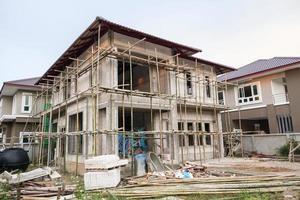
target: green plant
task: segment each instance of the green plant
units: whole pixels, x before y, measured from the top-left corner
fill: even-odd
[[[8,200],[9,198],[8,192],[11,190],[9,189],[11,189],[9,184],[5,183],[0,183],[0,199],[3,200]]]
[[[254,192],[250,192],[250,191],[245,190],[241,192],[237,198],[237,199],[242,200],[267,200],[280,199],[280,194],[278,193],[269,193],[258,191]]]
[[[277,149],[277,153],[281,156],[283,156],[287,157],[289,154],[290,147],[290,143],[288,143],[284,145]],[[298,144],[295,140],[292,140],[293,147],[296,147]],[[295,152],[295,154],[300,154],[300,148],[298,148]]]
[[[107,194],[104,199],[104,197],[103,193],[100,191],[86,191],[84,187],[84,183],[82,179],[82,178],[78,177],[71,177],[72,182],[76,185],[75,191],[74,192],[76,199],[81,200],[105,200],[125,200],[125,198],[121,198],[114,195],[106,191]]]
[[[80,200],[85,200],[86,198],[87,200],[86,195],[87,197],[86,192],[84,188],[84,184],[82,180],[83,179],[81,179],[78,177],[71,177],[72,182],[76,185],[76,187],[74,193],[76,198]]]

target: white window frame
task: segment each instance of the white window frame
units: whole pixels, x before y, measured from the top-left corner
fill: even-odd
[[[22,107],[21,109],[22,113],[31,113],[32,103],[32,93],[22,93]],[[25,104],[26,100],[26,98],[28,95],[28,105]],[[23,108],[26,106],[30,107],[29,108],[28,111]]]
[[[6,140],[6,134],[5,136],[6,129],[7,128],[3,127],[1,128],[0,129],[0,134],[1,142],[0,143],[5,144]]]
[[[255,82],[254,82],[246,84],[239,85],[237,89],[237,104],[240,105],[246,105],[258,103],[262,102],[261,90],[260,83],[259,81]],[[239,94],[240,88],[244,88],[248,86],[252,87],[251,88],[251,90],[252,96],[248,97],[241,97],[240,99]],[[253,86],[256,85],[257,89],[257,95],[253,95]],[[253,101],[250,101],[250,98],[253,98]],[[257,100],[255,100],[256,97],[260,98]],[[242,102],[239,101],[242,100]],[[247,100],[247,102],[244,101]]]
[[[32,132],[20,132],[19,143],[23,145],[24,144],[36,143],[38,142],[37,138],[34,138],[34,133]],[[26,137],[28,141],[26,143],[24,140]]]

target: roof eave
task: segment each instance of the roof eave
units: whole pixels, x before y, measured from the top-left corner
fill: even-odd
[[[254,76],[260,74],[267,73],[265,72],[270,72],[284,68],[299,64],[300,64],[300,60],[299,62],[292,63],[285,65],[283,65],[269,69],[264,70],[249,74],[237,77],[236,77],[229,79],[225,79],[228,81],[235,81],[240,79],[242,80],[247,78],[248,77]]]
[[[89,26],[85,31],[80,34],[80,35],[67,49],[54,63],[43,75],[35,84],[37,85],[44,81],[42,80],[48,76],[46,75],[53,73],[58,73],[53,71],[53,69],[59,69],[65,63],[67,63],[71,61],[66,61],[70,56],[74,54],[78,54],[88,47],[92,37],[96,35],[94,32],[98,30],[98,25],[101,24],[105,27],[114,31],[120,33],[130,36],[141,37],[146,37],[146,41],[162,45],[164,46],[173,47],[179,51],[178,49],[184,50],[187,55],[192,55],[203,50],[183,45],[151,35],[134,29],[117,24],[100,17],[96,17],[96,18]],[[86,40],[82,40],[86,34],[87,36]],[[101,35],[105,34],[106,30],[105,29]],[[89,32],[93,34],[89,36]],[[80,49],[79,46],[83,46]],[[74,53],[71,52],[74,51]]]
[[[228,72],[235,71],[238,69],[221,64],[207,60],[200,58],[199,58],[192,56],[181,56],[183,55],[179,56],[179,57],[193,61],[196,61],[197,59],[197,62],[206,64],[214,67],[219,69],[219,73],[216,74],[218,75],[223,74]]]

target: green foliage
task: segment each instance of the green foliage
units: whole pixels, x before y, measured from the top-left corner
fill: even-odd
[[[71,178],[73,183],[76,184],[76,188],[74,192],[76,199],[81,200],[118,200],[125,200],[125,198],[121,198],[114,195],[108,192],[107,193],[109,194],[104,197],[103,193],[100,191],[86,191],[84,187],[84,183],[83,180],[79,177],[73,177]]]
[[[245,200],[269,200],[274,199],[274,194],[269,193],[265,193],[259,192],[251,193],[247,191],[243,191],[243,192],[239,194],[238,199]]]
[[[246,190],[244,190],[239,193],[235,195],[231,194],[211,194],[207,195],[203,194],[197,194],[191,195],[182,199],[189,200],[270,200],[281,199],[279,193],[264,193],[259,191],[255,192],[251,192]]]
[[[279,148],[278,148],[277,152],[280,156],[284,156],[287,157],[289,155],[290,143],[288,143],[284,145]],[[297,142],[293,140],[292,143],[293,143],[293,147],[295,147],[299,144]],[[298,148],[295,152],[295,154],[300,154],[300,148]]]
[[[9,198],[8,192],[10,191],[10,185],[6,183],[0,183],[0,199],[3,200],[8,200]]]

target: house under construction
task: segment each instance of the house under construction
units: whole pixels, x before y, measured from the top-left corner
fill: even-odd
[[[40,126],[35,135],[40,145],[38,149],[38,162],[50,165],[56,165],[64,169],[78,173],[83,172],[83,164],[85,159],[96,155],[117,154],[122,158],[133,159],[133,155],[152,151],[159,155],[163,160],[172,164],[180,163],[189,160],[198,160],[202,161],[213,158],[221,158],[224,154],[223,141],[220,112],[226,109],[223,101],[218,95],[219,88],[225,88],[227,83],[217,83],[217,75],[232,71],[233,68],[198,58],[192,56],[201,50],[176,43],[123,26],[98,17],[58,59],[40,79],[36,84],[42,87],[33,107],[33,116],[40,116]],[[135,162],[131,162],[132,169]]]

